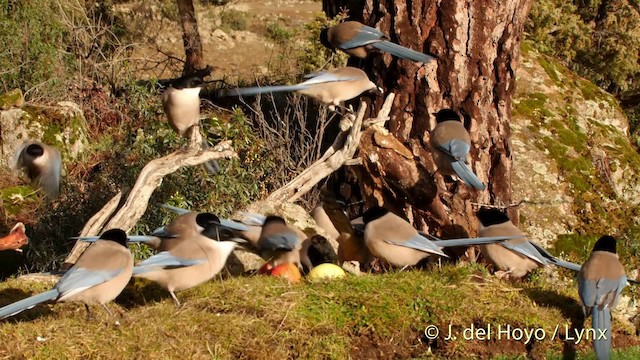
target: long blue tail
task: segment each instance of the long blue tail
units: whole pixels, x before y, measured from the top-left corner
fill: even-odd
[[[467,164],[462,161],[455,161],[451,163],[453,169],[456,173],[466,184],[475,188],[479,190],[484,190],[485,186],[477,177],[471,170],[467,165]]]
[[[19,313],[25,310],[32,308],[38,304],[44,302],[54,299],[58,297],[59,293],[57,289],[53,289],[37,295],[35,295],[30,297],[8,305],[0,308],[0,318],[4,319]]]
[[[435,57],[430,55],[415,51],[387,41],[385,41],[372,43],[371,45],[380,50],[384,51],[401,58],[410,60],[418,62],[426,63],[431,61],[435,59]]]
[[[593,344],[595,353],[598,360],[606,360],[610,358],[611,340],[611,316],[609,307],[605,307],[602,309],[598,309],[598,305],[593,307],[592,314],[592,325],[596,332]],[[605,331],[605,337],[600,338],[598,329]]]
[[[219,97],[230,96],[248,96],[260,94],[264,93],[281,92],[290,92],[299,90],[304,89],[308,87],[308,85],[299,85],[287,85],[271,86],[259,87],[261,86],[254,87],[231,89],[221,90],[218,94]]]

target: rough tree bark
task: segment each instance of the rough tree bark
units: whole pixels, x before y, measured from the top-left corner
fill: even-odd
[[[424,65],[394,58],[388,54],[376,55],[361,63],[354,59],[350,60],[362,65],[374,82],[397,94],[388,127],[391,133],[387,135],[369,130],[362,135],[360,154],[364,165],[358,173],[363,194],[371,205],[374,198],[381,204],[397,210],[414,209],[408,211],[418,225],[440,231],[442,236],[475,235],[477,228],[472,203],[507,205],[511,200],[511,155],[510,137],[511,99],[515,84],[515,70],[519,57],[523,28],[532,0],[475,1],[463,0],[370,0],[364,1],[342,0],[323,0],[323,9],[331,18],[344,9],[348,9],[350,18],[379,29],[393,41],[407,47],[437,55],[439,61]],[[446,107],[462,112],[472,140],[471,160],[472,168],[488,188],[481,193],[444,177],[437,172],[430,155],[429,132],[436,125],[433,113]],[[517,219],[514,208],[510,216]],[[381,99],[374,106],[379,107]]]
[[[177,4],[179,13],[180,21],[183,32],[183,43],[185,51],[185,62],[182,75],[191,74],[205,67],[203,56],[202,43],[198,29],[193,0],[177,0]]]

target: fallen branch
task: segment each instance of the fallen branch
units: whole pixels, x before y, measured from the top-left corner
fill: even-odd
[[[152,160],[143,168],[125,202],[111,218],[111,216],[120,202],[120,193],[112,199],[97,213],[91,218],[82,231],[81,236],[96,235],[107,229],[118,228],[128,231],[137,223],[147,209],[149,199],[156,188],[160,186],[163,177],[176,171],[182,167],[199,165],[209,161],[224,158],[231,158],[237,156],[231,145],[231,141],[224,141],[211,148],[203,149],[201,145],[203,140],[198,127],[194,127],[191,133],[188,147],[174,152],[164,157]],[[63,268],[68,268],[74,263],[88,245],[85,241],[78,241],[66,259]]]

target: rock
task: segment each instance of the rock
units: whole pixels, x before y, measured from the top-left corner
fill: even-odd
[[[24,104],[24,98],[21,89],[15,89],[4,94],[0,95],[0,110],[6,110],[12,107],[22,107]]]
[[[224,42],[231,41],[231,40],[228,34],[222,30],[221,29],[217,29],[213,31],[212,36],[213,37],[218,40],[221,41],[226,41]]]
[[[78,104],[66,101],[58,103],[56,107],[50,108],[27,107],[23,109],[12,109],[0,111],[0,140],[2,157],[0,157],[0,165],[12,166],[14,155],[21,144],[28,139],[34,139],[57,147],[62,153],[63,160],[76,158],[83,150],[88,141],[86,123],[83,113]]]

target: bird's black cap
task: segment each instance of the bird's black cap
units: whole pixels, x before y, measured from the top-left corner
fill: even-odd
[[[113,241],[125,247],[127,247],[127,236],[126,232],[121,229],[111,229],[104,232],[100,237],[100,239],[105,240]]]
[[[195,222],[196,220],[197,225],[201,226],[203,229],[201,233],[204,236],[214,240],[219,240],[221,230],[219,229],[220,223],[220,219],[216,215],[209,213],[199,213],[196,217]]]
[[[593,251],[605,251],[610,252],[615,254],[616,252],[616,241],[614,237],[608,235],[604,235],[606,236],[603,236],[598,240],[594,246]]]
[[[380,218],[390,212],[388,210],[379,206],[376,206],[369,209],[363,214],[362,218],[365,225],[375,220]]]
[[[325,28],[321,30],[320,35],[320,41],[322,45],[330,49],[334,49],[331,43],[329,42],[328,35],[329,28]]]
[[[175,88],[177,89],[194,88],[201,87],[205,84],[202,78],[195,76],[187,76],[175,80],[175,82],[171,85]]]
[[[207,228],[213,225],[220,225],[220,221],[219,217],[213,214],[209,213],[199,213],[196,217],[195,222],[200,226],[206,229]]]
[[[509,217],[502,211],[496,208],[482,207],[476,213],[476,215],[484,227],[487,227],[492,225],[501,224],[510,221]]]
[[[459,114],[451,109],[443,109],[434,114],[436,117],[436,122],[439,123],[446,121],[461,121]]]
[[[26,153],[31,156],[35,157],[39,157],[43,155],[44,151],[44,148],[39,144],[30,144],[26,149]]]
[[[271,216],[267,216],[264,222],[264,226],[265,225],[272,223],[275,223],[286,224],[285,220],[281,217],[273,215],[269,215]]]

